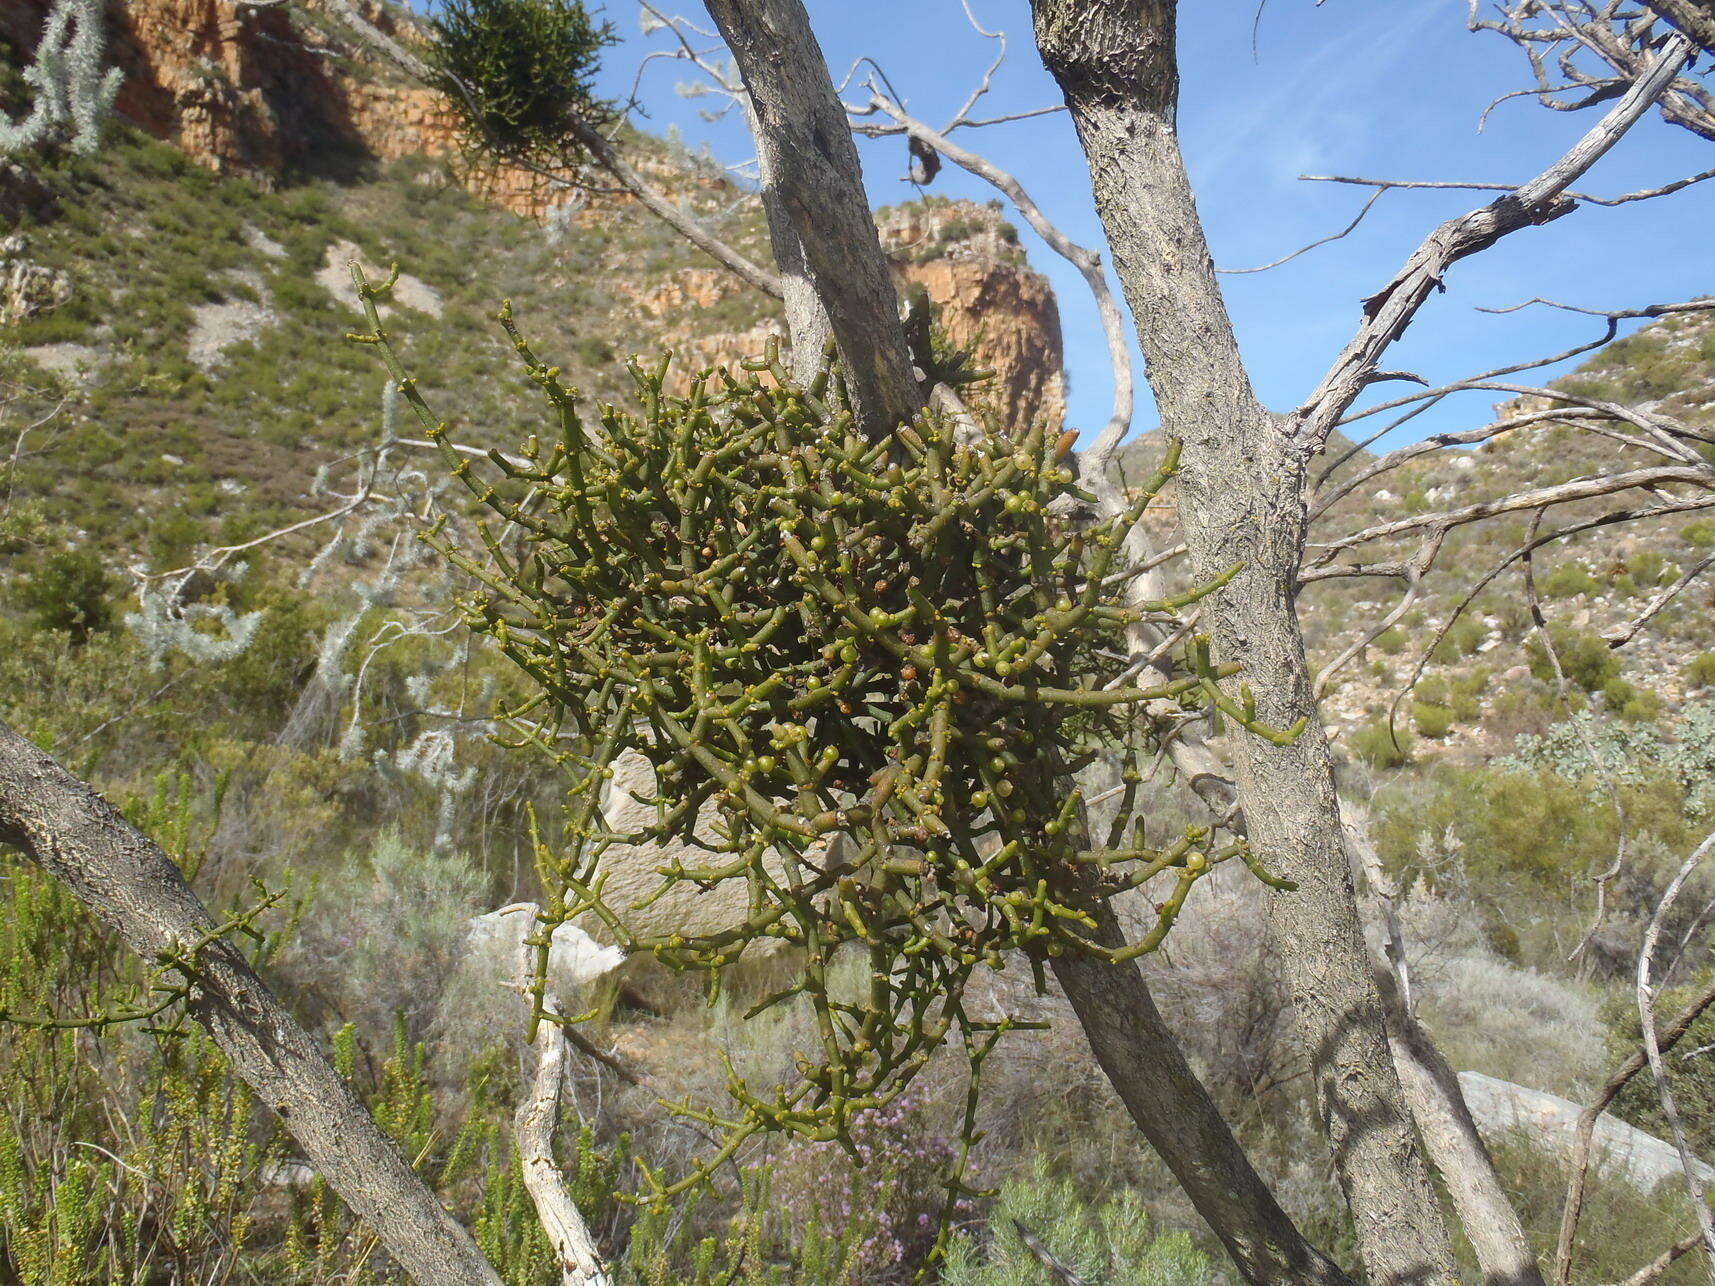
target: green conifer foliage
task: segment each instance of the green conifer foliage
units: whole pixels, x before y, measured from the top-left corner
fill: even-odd
[[[596,126],[611,118],[612,108],[595,95],[593,84],[602,49],[616,41],[611,23],[594,21],[580,0],[442,0],[428,21],[432,35],[427,52],[438,86],[460,114],[469,142],[476,150],[533,165],[561,168],[578,153],[568,125],[573,121]]]

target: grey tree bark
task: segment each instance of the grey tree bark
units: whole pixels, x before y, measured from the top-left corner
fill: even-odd
[[[389,1254],[421,1286],[502,1286],[467,1231],[446,1211],[297,1023],[228,940],[166,853],[127,823],[112,806],[43,752],[0,721],[0,840],[17,847],[57,878],[146,961],[189,952],[187,1008],[232,1062],[234,1069],[281,1118],[313,1165],[375,1233]]]
[[[899,318],[897,298],[865,195],[858,155],[814,31],[800,0],[707,0],[707,7],[735,59],[747,91],[766,209],[792,343],[794,376],[807,383],[825,365],[824,351],[830,340],[837,348],[861,426],[871,436],[883,435],[918,412],[924,404]]]
[[[1715,54],[1715,0],[1643,0],[1647,7],[1706,51]]]
[[[1135,963],[1115,966],[1094,958],[1064,955],[1053,960],[1054,974],[1073,1008],[1099,1062],[1132,1117],[1222,1243],[1245,1282],[1351,1286],[1351,1278],[1306,1241],[1246,1157],[1158,1011],[1141,969]],[[1107,946],[1122,946],[1126,939],[1109,904],[1094,895],[1083,898],[1083,907],[1098,923],[1093,937]]]
[[[1445,1181],[1455,1210],[1483,1274],[1485,1286],[1545,1286],[1542,1271],[1461,1090],[1457,1074],[1418,1019],[1412,1004],[1404,934],[1397,919],[1395,894],[1370,835],[1368,808],[1350,799],[1342,800],[1342,821],[1351,855],[1369,890],[1370,921],[1380,927],[1385,941],[1375,963],[1377,985],[1384,1005],[1390,1047],[1407,1101],[1428,1155]]]
[[[1184,444],[1179,480],[1182,521],[1196,574],[1209,578],[1240,562],[1240,575],[1206,607],[1220,659],[1242,661],[1262,719],[1282,728],[1308,717],[1306,732],[1285,746],[1238,733],[1238,788],[1252,842],[1268,865],[1300,886],[1271,902],[1271,918],[1315,1076],[1318,1111],[1355,1224],[1365,1265],[1375,1283],[1453,1283],[1452,1248],[1394,1067],[1343,847],[1331,758],[1319,718],[1294,601],[1305,533],[1304,462],[1285,421],[1263,409],[1252,391],[1219,290],[1176,136],[1175,5],[1169,0],[1033,0],[1037,44],[1067,103],[1089,162],[1096,202],[1137,329],[1165,431]]]
[[[749,93],[764,181],[764,200],[785,290],[787,317],[800,376],[815,373],[826,336],[834,338],[874,434],[888,432],[921,406],[892,289],[864,194],[856,152],[818,45],[800,0],[708,0],[708,7],[734,54]],[[1297,1282],[1349,1286],[1349,1278],[1305,1241],[1253,1168],[1161,1018],[1138,966],[1061,959],[1055,972],[1109,1077],[1136,1123],[1170,1167],[1250,1283]],[[1099,897],[1088,902],[1108,942],[1120,942],[1120,927]]]

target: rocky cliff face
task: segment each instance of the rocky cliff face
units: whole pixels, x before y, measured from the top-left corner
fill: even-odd
[[[519,213],[541,218],[559,199],[540,176],[510,168],[490,170],[459,164],[455,122],[437,93],[404,81],[379,61],[342,39],[314,3],[256,6],[231,0],[109,0],[111,54],[126,75],[116,108],[121,117],[156,137],[168,140],[209,169],[271,182],[293,171],[332,172],[361,163],[424,155],[453,158],[468,187]],[[0,38],[27,53],[38,37],[51,0],[12,0],[0,8]],[[369,0],[363,8],[382,29],[398,31],[401,18],[392,7]]]
[[[262,6],[231,0],[109,0],[112,56],[126,74],[117,109],[128,122],[175,145],[210,170],[274,183],[295,172],[334,173],[413,156],[442,157],[459,182],[482,198],[526,217],[545,220],[559,208],[578,224],[600,223],[616,196],[583,197],[518,168],[473,165],[461,155],[454,118],[439,94],[410,82],[342,37],[314,0]],[[969,202],[930,201],[884,211],[880,233],[902,287],[920,282],[938,305],[950,340],[974,349],[981,364],[996,370],[996,382],[983,394],[987,408],[1009,425],[1044,419],[1057,428],[1064,418],[1064,376],[1057,306],[1046,278],[1029,268],[1014,233],[994,209]],[[740,303],[719,307],[749,288],[712,266],[639,285],[638,305],[648,315],[680,314],[678,345],[688,367],[755,353],[772,327]],[[719,208],[736,196],[720,175],[680,165],[664,148],[653,148],[633,160],[652,180],[699,207]],[[8,0],[0,6],[0,40],[27,54],[38,37],[51,0]],[[376,24],[395,32],[407,18],[381,0],[360,0]]]
[[[995,382],[980,395],[1002,424],[1019,425],[1045,419],[1051,428],[1060,429],[1065,417],[1065,385],[1061,329],[1056,299],[1047,278],[1029,266],[1014,230],[995,206],[933,198],[883,211],[877,220],[882,242],[901,286],[921,284],[940,309],[941,322],[952,344],[973,349],[979,364],[995,370]]]

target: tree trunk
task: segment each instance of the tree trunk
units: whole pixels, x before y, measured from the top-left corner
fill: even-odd
[[[1456,1073],[1403,1002],[1392,975],[1379,965],[1375,977],[1388,1012],[1388,1037],[1402,1085],[1426,1149],[1448,1187],[1461,1226],[1482,1271],[1484,1286],[1546,1286],[1542,1272],[1465,1100]]]
[[[800,0],[708,0],[707,6],[738,65],[747,90],[767,216],[792,340],[795,377],[807,384],[825,364],[824,350],[831,340],[839,352],[861,428],[877,439],[911,418],[924,404],[898,317],[897,297],[869,208],[856,149],[816,37]]]
[[[1236,731],[1239,793],[1252,841],[1265,862],[1300,887],[1272,899],[1270,916],[1315,1074],[1317,1104],[1370,1276],[1377,1283],[1452,1283],[1452,1249],[1392,1062],[1343,846],[1330,755],[1317,710],[1294,600],[1305,532],[1304,461],[1279,420],[1256,402],[1226,314],[1176,139],[1175,6],[1168,0],[1033,0],[1038,45],[1064,94],[1089,162],[1097,206],[1137,328],[1165,431],[1185,444],[1179,477],[1181,517],[1196,574],[1206,579],[1242,563],[1231,585],[1206,605],[1219,658],[1242,662],[1262,720],[1283,728],[1307,717],[1305,732],[1285,746]]]
[[[1715,0],[1643,0],[1647,7],[1706,51],[1715,54]]]
[[[892,407],[880,422],[887,429],[922,404],[861,182],[858,160],[817,42],[799,0],[709,0],[708,6],[733,50],[751,97],[752,123],[763,168],[765,206],[785,289],[787,319],[801,377],[818,369],[803,355],[819,353],[825,335],[834,334],[846,365],[868,382],[853,389],[872,407]],[[1252,1282],[1347,1283],[1348,1279],[1304,1240],[1254,1171],[1158,1014],[1144,978],[1137,967],[1061,959],[1055,971],[1104,1068],[1133,1118],[1184,1186],[1197,1207]],[[1098,902],[1090,907],[1113,942],[1119,931],[1111,912]],[[886,285],[886,308],[879,305],[878,278]]]
[[[1413,1011],[1404,933],[1397,916],[1395,893],[1370,835],[1368,808],[1355,800],[1342,800],[1342,821],[1350,854],[1370,893],[1365,906],[1383,934],[1383,949],[1375,963],[1375,975],[1386,1016],[1389,1043],[1407,1101],[1428,1154],[1445,1181],[1455,1210],[1488,1286],[1545,1286],[1541,1269],[1466,1102],[1454,1068],[1446,1060]]]
[[[1244,1281],[1264,1286],[1288,1283],[1351,1286],[1350,1278],[1305,1240],[1252,1166],[1159,1014],[1140,968],[1134,962],[1116,966],[1092,957],[1064,955],[1053,960],[1054,975],[1073,1006],[1098,1061],[1133,1118],[1227,1250]],[[1125,938],[1107,901],[1095,896],[1084,898],[1084,907],[1099,923],[1095,939],[1109,946],[1122,946]]]
[[[502,1286],[466,1230],[453,1219],[320,1053],[311,1038],[274,997],[217,925],[166,853],[127,823],[114,808],[39,749],[0,721],[0,841],[17,846],[67,887],[145,960],[188,954],[186,1009],[207,1030],[240,1075],[279,1115],[313,1165],[375,1233],[389,1254],[421,1286]]]

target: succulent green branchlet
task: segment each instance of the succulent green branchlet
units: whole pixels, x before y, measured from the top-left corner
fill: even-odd
[[[1226,697],[1202,640],[1186,645],[1170,681],[1147,687],[1111,683],[1125,630],[1143,614],[1167,620],[1218,586],[1138,609],[1123,602],[1122,542],[1174,471],[1176,448],[1123,516],[1097,520],[1070,464],[1070,439],[1037,426],[1019,438],[964,441],[950,418],[928,411],[881,443],[862,436],[845,406],[837,373],[795,388],[772,351],[740,372],[701,371],[677,397],[666,392],[668,361],[632,370],[641,409],[591,408],[530,350],[505,309],[499,317],[551,411],[552,429],[485,467],[454,449],[395,356],[373,301],[387,288],[357,275],[375,343],[427,432],[485,512],[479,547],[461,545],[439,524],[424,534],[479,587],[464,606],[468,619],[536,682],[534,696],[507,716],[521,738],[557,758],[572,779],[564,841],[537,847],[546,903],[538,936],[538,1019],[550,931],[571,917],[596,914],[624,947],[711,979],[763,943],[786,944],[801,962],[792,985],[756,1008],[803,996],[814,1013],[820,1043],[795,1086],[763,1092],[730,1075],[731,1112],[680,1109],[728,1134],[719,1162],[759,1129],[843,1141],[853,1113],[889,1102],[944,1045],[965,1050],[974,1071],[1010,1021],[978,1018],[966,995],[975,972],[1025,961],[1040,980],[1048,959],[1072,951],[1121,962],[1159,947],[1196,881],[1235,856],[1269,879],[1242,845],[1216,846],[1201,828],[1158,850],[1125,833],[1151,746],[1133,744],[1125,810],[1105,848],[1089,844],[1080,792],[1065,787],[1100,741],[1127,740],[1140,702],[1219,707],[1265,736],[1244,701]],[[678,885],[742,887],[748,912],[727,929],[694,936],[634,931],[631,906],[605,898],[604,850],[650,840],[706,850],[706,861],[663,864],[659,894]],[[1147,934],[1121,950],[1098,943],[1078,890],[1092,883],[1107,897],[1167,873],[1174,881]],[[642,754],[656,775],[655,824],[642,835],[608,831],[599,802],[617,755]],[[866,954],[868,994],[833,995],[828,970],[839,951]],[[966,1138],[974,1131],[974,1074]]]

